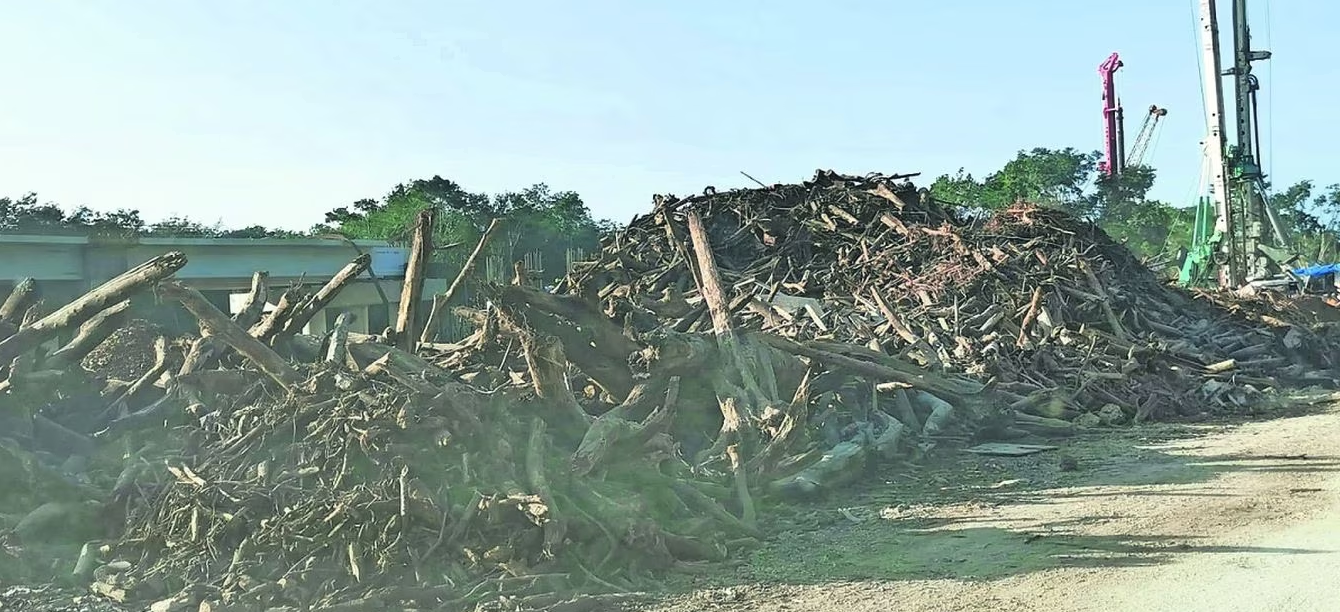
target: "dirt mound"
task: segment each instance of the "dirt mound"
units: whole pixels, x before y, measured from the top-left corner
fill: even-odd
[[[134,381],[150,370],[154,366],[156,357],[154,346],[156,338],[166,335],[166,331],[163,327],[142,319],[134,319],[117,329],[104,341],[87,354],[81,364],[87,369],[107,379]]]

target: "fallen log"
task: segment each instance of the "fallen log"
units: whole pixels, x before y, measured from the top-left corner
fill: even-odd
[[[10,337],[0,341],[0,363],[8,363],[18,356],[57,336],[64,331],[81,325],[103,310],[121,302],[181,269],[186,263],[186,257],[178,252],[171,252],[150,260],[110,280],[36,322],[31,326],[21,329]]]
[[[840,443],[825,453],[815,462],[794,475],[773,481],[768,485],[770,493],[788,499],[814,499],[824,492],[854,482],[864,470],[866,462],[870,454],[870,447],[857,441],[848,440]]]
[[[249,334],[263,342],[268,342],[282,329],[284,322],[288,320],[292,313],[302,305],[308,298],[307,293],[299,286],[293,286],[282,293],[274,309],[249,329]]]
[[[178,376],[209,369],[212,364],[216,362],[223,353],[224,345],[216,338],[211,335],[204,335],[192,342],[191,346],[188,351],[178,372]]]
[[[568,359],[613,398],[621,400],[627,397],[633,386],[633,375],[628,365],[628,357],[641,350],[642,346],[625,336],[621,328],[577,298],[555,296],[524,286],[508,286],[490,289],[489,293],[496,301],[499,307],[507,309],[517,318],[523,315],[527,326],[540,333],[553,336],[562,342]]]
[[[39,297],[37,284],[33,278],[23,278],[14,287],[11,292],[0,306],[0,321],[17,326],[28,309]]]
[[[80,326],[76,336],[66,345],[55,351],[44,360],[44,366],[58,369],[64,369],[77,364],[95,348],[107,339],[114,331],[125,323],[129,317],[130,301],[123,301],[99,313]]]
[[[905,384],[912,388],[925,390],[943,398],[949,398],[954,401],[965,401],[968,397],[982,392],[982,387],[978,386],[975,390],[969,385],[951,380],[928,372],[919,373],[909,367],[899,367],[891,365],[897,362],[890,357],[881,355],[879,364],[818,349],[812,344],[802,344],[783,338],[767,335],[759,335],[761,341],[786,352],[812,359],[818,362],[880,380],[891,381]]]
[[[283,322],[282,330],[277,335],[290,336],[301,333],[314,316],[328,305],[338,295],[341,290],[371,267],[371,256],[365,253],[358,256],[334,275],[325,285],[303,303],[300,307],[294,310],[287,320]]]
[[[287,390],[291,390],[301,379],[297,372],[281,357],[270,348],[249,334],[216,308],[196,290],[188,288],[174,282],[160,283],[160,291],[164,296],[178,301],[199,320],[200,324],[223,342],[255,364],[273,380]]]
[[[601,415],[592,422],[570,460],[571,472],[577,476],[584,476],[613,459],[617,450],[621,455],[643,446],[655,435],[662,432],[664,425],[671,421],[678,402],[680,376],[663,377],[659,377],[639,383],[620,405]],[[652,413],[641,423],[632,420],[632,415],[647,410],[661,399],[664,394],[660,410]]]

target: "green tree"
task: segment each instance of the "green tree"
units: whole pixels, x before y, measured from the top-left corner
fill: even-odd
[[[528,253],[539,253],[544,267],[542,280],[550,281],[564,275],[569,251],[590,252],[598,248],[600,238],[618,226],[597,223],[578,194],[570,191],[555,191],[543,184],[491,196],[467,191],[453,181],[435,176],[429,179],[399,184],[380,200],[364,199],[328,212],[324,223],[312,231],[319,233],[338,233],[354,239],[380,239],[399,243],[407,240],[419,212],[430,208],[436,211],[435,244],[440,248],[456,245],[468,248],[446,248],[438,252],[438,259],[450,265],[460,264],[492,220],[499,219],[503,225],[487,253],[508,262],[520,260]]]
[[[988,210],[1000,209],[1022,201],[1064,210],[1082,219],[1095,222],[1140,255],[1151,256],[1162,252],[1181,219],[1176,209],[1165,203],[1149,200],[1148,194],[1156,178],[1155,170],[1145,167],[1131,167],[1118,177],[1112,178],[1100,175],[1096,166],[1101,154],[1095,152],[1085,153],[1073,148],[1054,149],[1038,147],[1018,153],[1000,169],[979,180],[962,169],[951,175],[942,175],[931,185],[931,194],[937,198],[963,206]]]
[[[979,180],[961,169],[952,175],[941,175],[931,186],[931,194],[940,199],[962,205],[990,209],[1001,209],[1020,201],[1024,201],[1063,209],[1083,218],[1091,218],[1095,210],[1090,188],[1094,181],[1099,153],[1083,153],[1074,148],[1052,149],[1038,147],[1027,151],[1020,151],[998,171],[992,173]]]

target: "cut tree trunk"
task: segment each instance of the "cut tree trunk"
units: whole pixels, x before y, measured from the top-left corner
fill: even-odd
[[[527,326],[539,333],[551,335],[562,341],[567,356],[574,365],[617,401],[625,399],[633,388],[633,375],[628,363],[629,356],[642,350],[642,346],[625,336],[621,327],[580,299],[554,295],[526,286],[507,286],[489,292],[499,307],[508,310],[514,319],[524,320]]]
[[[318,312],[325,308],[339,293],[346,286],[371,267],[371,256],[367,254],[361,254],[334,275],[328,282],[297,309],[292,314],[288,320],[283,322],[282,330],[278,335],[290,336],[301,332]]]
[[[256,325],[261,319],[268,300],[268,272],[262,271],[257,271],[253,273],[251,288],[241,308],[232,318],[237,324],[245,329]]]
[[[0,307],[0,321],[17,326],[30,305],[38,298],[37,283],[31,278],[24,278],[17,283],[9,295]]]
[[[325,361],[337,367],[344,365],[348,359],[347,347],[349,338],[349,326],[353,318],[353,314],[345,312],[338,316],[331,334],[331,338]]]
[[[216,308],[197,291],[173,282],[160,284],[160,289],[165,296],[178,301],[199,320],[203,328],[258,366],[266,374],[285,389],[292,389],[301,379],[298,373],[289,365],[287,361],[267,346],[249,334]]]
[[[419,307],[421,302],[428,261],[431,257],[433,249],[432,240],[435,222],[435,212],[430,208],[419,212],[415,228],[407,267],[402,289],[395,329],[397,341],[401,348],[408,351],[416,351],[416,344],[420,339],[417,328]]]
[[[430,342],[435,339],[440,321],[441,313],[469,277],[489,242],[502,224],[500,219],[493,219],[481,236],[475,248],[471,253],[457,275],[444,293],[434,297],[430,313],[420,338],[420,342]]]
[[[0,363],[7,363],[17,356],[57,336],[63,331],[81,325],[100,312],[125,300],[132,295],[173,274],[186,264],[186,258],[181,252],[171,252],[150,260],[112,279],[38,321],[31,326],[20,330],[10,337],[0,342]]]

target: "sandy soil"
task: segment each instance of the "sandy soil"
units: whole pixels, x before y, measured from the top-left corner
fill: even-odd
[[[1319,413],[1236,426],[1205,426],[1179,436],[1175,427],[1076,440],[1057,453],[1014,459],[963,457],[937,473],[887,474],[888,483],[842,506],[819,505],[793,517],[793,530],[757,552],[736,575],[702,580],[688,593],[646,608],[658,612],[719,611],[723,612],[878,611],[1179,611],[1340,611],[1340,410],[1333,405]],[[897,483],[910,476],[929,487],[920,493]],[[1063,470],[1060,454],[1076,458],[1079,470]],[[897,499],[929,499],[931,503],[899,504]]]

